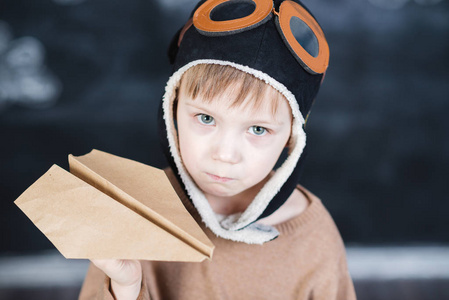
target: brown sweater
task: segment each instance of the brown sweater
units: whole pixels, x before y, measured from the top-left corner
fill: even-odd
[[[189,263],[142,261],[143,275],[143,285],[138,299],[168,300],[173,299],[189,299],[193,300],[206,299],[260,299],[349,300],[356,299],[353,284],[347,269],[345,250],[341,237],[331,217],[318,198],[300,186],[297,188],[305,194],[309,201],[309,207],[299,216],[275,226],[281,234],[278,238],[262,245],[251,245],[222,239],[217,237],[200,222],[199,223],[216,247],[212,261],[205,261],[201,263]],[[82,289],[79,299],[114,299],[109,291],[109,280],[104,273],[91,264]],[[188,210],[196,220],[200,220],[199,215],[176,182],[174,186]]]

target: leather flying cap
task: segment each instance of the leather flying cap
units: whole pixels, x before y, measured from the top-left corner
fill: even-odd
[[[224,238],[243,242],[260,244],[275,238],[278,233],[274,227],[264,226],[254,222],[271,214],[284,204],[298,184],[305,155],[305,141],[304,122],[320,87],[328,61],[328,53],[327,42],[322,53],[324,34],[314,43],[313,35],[300,21],[291,19],[290,27],[300,24],[299,30],[290,30],[295,33],[295,38],[303,49],[310,54],[312,60],[317,57],[325,60],[322,74],[310,69],[306,60],[298,59],[288,41],[280,28],[280,8],[282,14],[282,3],[287,1],[291,5],[300,5],[302,10],[308,15],[308,25],[313,17],[307,9],[298,1],[294,1],[266,0],[209,0],[198,3],[185,26],[179,30],[172,40],[169,49],[169,57],[173,67],[173,74],[167,84],[159,116],[161,144],[168,160],[175,173],[206,224],[215,234]],[[229,216],[225,219],[215,220],[215,216],[210,207],[204,207],[203,202],[208,202],[188,175],[182,163],[177,146],[177,135],[173,112],[173,104],[182,74],[189,68],[200,63],[211,63],[228,65],[249,73],[271,85],[286,97],[293,114],[292,137],[295,141],[286,159],[255,198],[246,211],[241,214]],[[227,25],[217,32],[204,32],[209,29],[196,29],[194,14],[204,3],[217,3],[216,7],[208,12],[212,23],[245,18],[257,11],[257,3],[267,4],[267,1],[273,6],[270,12],[265,6],[263,14],[250,22],[248,27],[237,26],[234,30],[227,30]],[[288,26],[288,20],[283,19],[283,27]],[[312,32],[318,32],[315,27]]]

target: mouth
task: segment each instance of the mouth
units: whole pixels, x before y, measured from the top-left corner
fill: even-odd
[[[212,174],[206,172],[207,175],[214,181],[222,183],[225,183],[233,180],[232,178],[222,177]]]

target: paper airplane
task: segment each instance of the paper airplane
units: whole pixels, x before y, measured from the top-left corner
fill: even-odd
[[[201,261],[212,256],[214,246],[185,208],[169,181],[164,171],[141,163],[96,150],[78,158],[69,154],[70,173],[55,164],[16,200],[16,204],[47,237],[61,253],[66,258],[104,259],[109,258],[173,261]]]

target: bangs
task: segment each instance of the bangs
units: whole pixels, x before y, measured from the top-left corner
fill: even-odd
[[[193,99],[200,97],[202,101],[209,103],[214,100],[217,96],[221,96],[227,94],[233,95],[233,99],[230,99],[230,107],[235,107],[244,106],[256,111],[260,108],[264,101],[264,96],[268,95],[271,100],[271,108],[274,115],[280,102],[285,97],[268,84],[252,75],[227,65],[209,64],[199,64],[190,68],[182,75],[181,84],[184,92]]]

